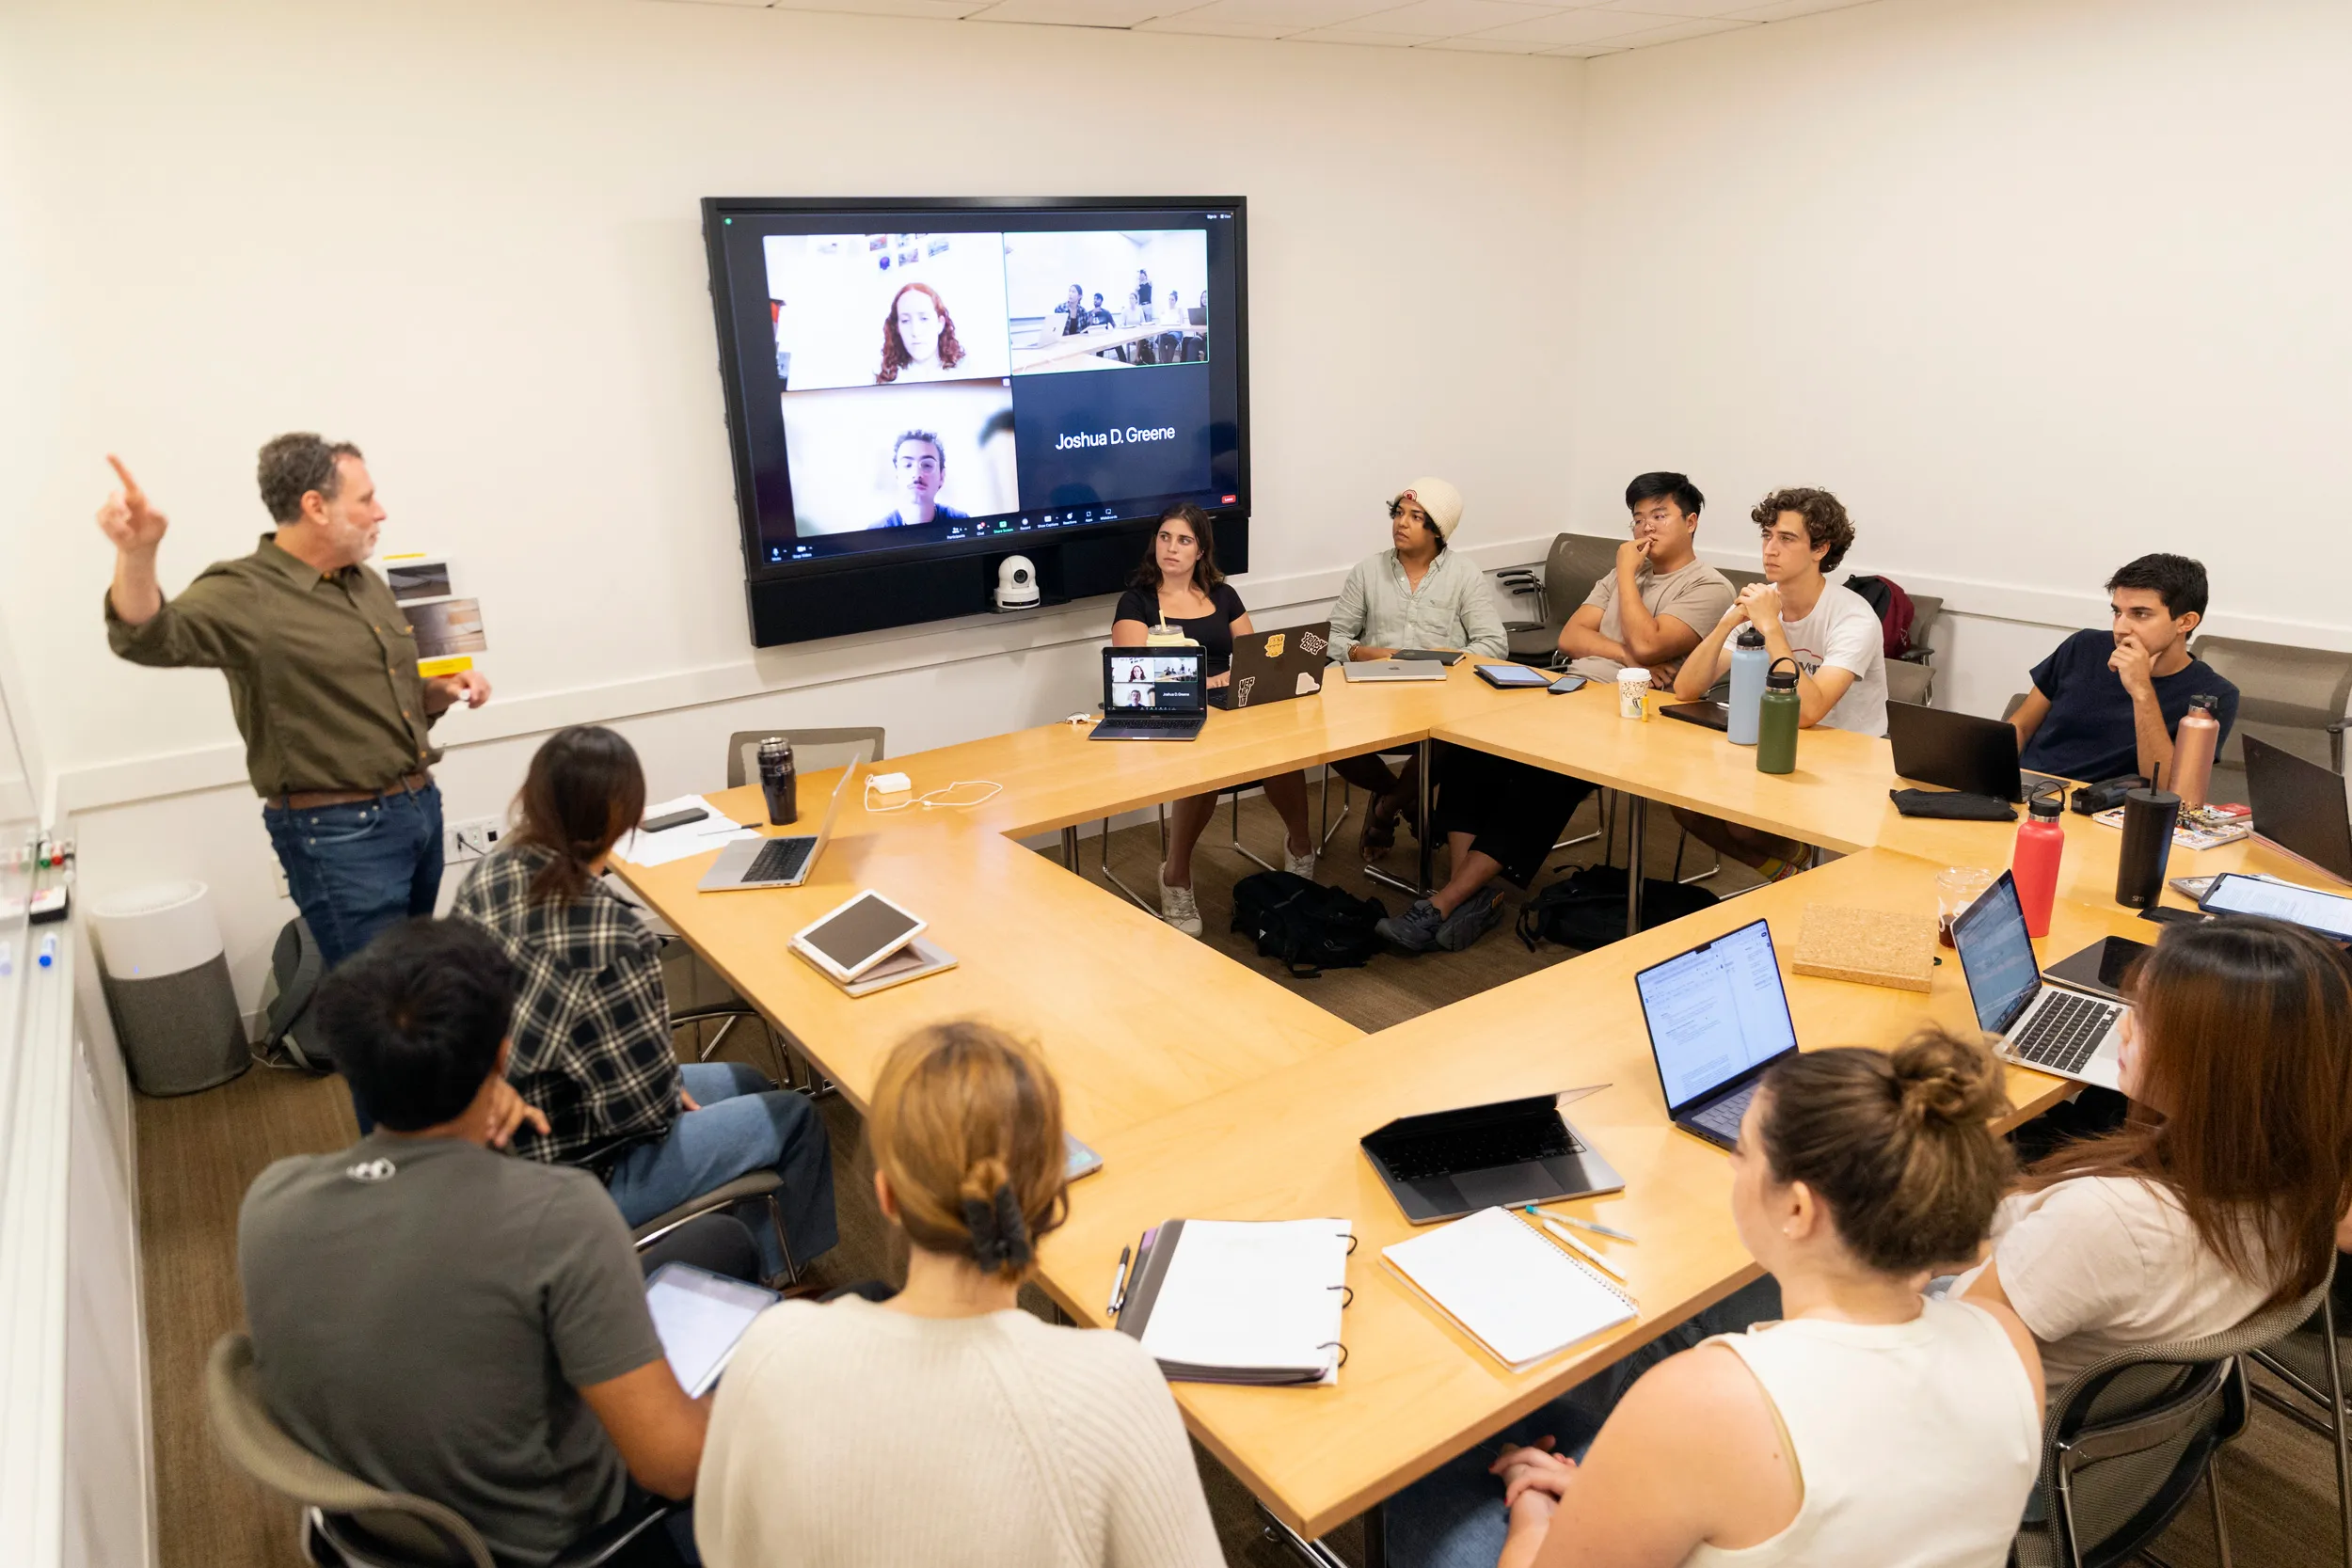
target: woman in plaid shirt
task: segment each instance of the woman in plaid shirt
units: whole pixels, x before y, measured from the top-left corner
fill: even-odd
[[[452,912],[486,927],[518,972],[509,1080],[526,1101],[546,1114],[549,1132],[519,1131],[512,1148],[530,1158],[597,1168],[628,1223],[638,1225],[750,1172],[772,1166],[785,1184],[778,1195],[794,1259],[803,1265],[837,1241],[828,1135],[811,1102],[740,1064],[677,1062],[655,937],[636,913],[599,880],[612,846],[643,815],[646,788],[639,760],[624,737],[603,727],[577,726],[557,732],[535,753],[516,803],[516,825],[497,848],[476,864],[458,892]],[[753,1226],[770,1278],[786,1273],[784,1254],[771,1226]]]

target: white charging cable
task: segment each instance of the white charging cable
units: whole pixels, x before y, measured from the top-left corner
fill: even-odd
[[[967,809],[986,803],[1002,792],[1003,784],[991,781],[955,781],[946,786],[891,804],[874,804],[875,783],[872,775],[866,779],[865,809],[870,814],[885,814],[920,806],[927,810],[935,807]],[[988,793],[970,800],[942,800],[958,790],[985,788]]]

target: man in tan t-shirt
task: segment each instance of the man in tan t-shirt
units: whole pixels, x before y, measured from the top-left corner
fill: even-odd
[[[1562,631],[1558,646],[1572,658],[1568,669],[1596,682],[1613,683],[1621,668],[1634,666],[1649,669],[1654,687],[1670,688],[1682,659],[1721,618],[1737,595],[1728,578],[1695,557],[1694,538],[1704,497],[1682,473],[1656,472],[1640,475],[1626,489],[1632,536],[1619,546],[1614,570],[1600,578]]]
[[[1592,783],[1479,752],[1450,748],[1443,751],[1443,786],[1434,821],[1450,847],[1450,876],[1446,884],[1375,927],[1384,940],[1409,952],[1465,949],[1502,919],[1502,880],[1527,888],[1573,813],[1595,786]],[[1631,537],[1619,548],[1614,571],[1601,579],[1563,629],[1559,647],[1572,657],[1572,671],[1612,684],[1622,667],[1638,665],[1651,670],[1654,684],[1669,686],[1680,661],[1729,608],[1736,594],[1725,578],[1696,559],[1692,543],[1703,497],[1682,473],[1647,473],[1627,487]]]

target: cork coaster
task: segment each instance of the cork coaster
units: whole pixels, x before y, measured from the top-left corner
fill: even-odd
[[[1934,916],[1815,904],[1807,906],[1790,966],[1795,974],[1923,992],[1931,990],[1936,942]]]

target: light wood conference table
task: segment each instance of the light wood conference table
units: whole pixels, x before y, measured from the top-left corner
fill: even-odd
[[[1372,685],[1329,679],[1322,695],[1211,717],[1192,744],[1089,742],[1084,727],[1052,724],[889,760],[921,792],[972,780],[1004,786],[978,808],[882,813],[852,800],[805,887],[704,895],[694,888],[716,851],[653,869],[615,863],[640,895],[863,1110],[887,1050],[921,1023],[978,1015],[1037,1040],[1063,1084],[1071,1130],[1105,1154],[1105,1170],[1073,1187],[1071,1223],[1041,1248],[1039,1282],[1076,1322],[1101,1324],[1120,1249],[1163,1219],[1347,1216],[1363,1241],[1350,1265],[1347,1366],[1332,1389],[1259,1389],[1175,1385],[1188,1425],[1285,1525],[1310,1538],[1359,1512],[1754,1276],[1755,1267],[1730,1228],[1724,1156],[1668,1126],[1630,976],[1635,970],[1759,917],[1770,919],[1785,972],[1808,903],[1935,911],[1934,875],[1946,865],[2006,866],[2015,824],[1905,820],[1887,802],[1892,758],[1883,740],[1815,729],[1801,736],[1796,774],[1758,775],[1751,750],[1678,721],[1618,719],[1613,692],[1496,691],[1462,663],[1439,682]],[[1013,840],[1060,831],[1073,868],[1078,823],[1358,753],[1434,740],[1489,752],[1842,851],[1824,866],[1369,1036]],[[1397,1115],[1607,1082],[1568,1114],[1628,1179],[1625,1194],[1581,1206],[1643,1238],[1638,1246],[1600,1242],[1630,1273],[1640,1320],[1525,1373],[1510,1373],[1446,1325],[1377,1265],[1377,1249],[1406,1230],[1356,1140]],[[791,932],[868,886],[921,913],[960,968],[854,1002],[786,949]],[[1974,1027],[1957,963],[1947,950],[1931,994],[1789,976],[1800,1043],[1890,1045],[1923,1020]],[[2120,832],[2069,814],[2066,866],[2045,964],[2110,931],[2153,941],[2155,930],[2111,899]],[[2293,874],[2283,857],[2242,844],[2172,859],[2173,875],[2242,868]],[[2065,1082],[2015,1069],[2010,1092],[2021,1117],[2070,1091]],[[755,787],[711,797],[741,821],[764,816]],[[834,775],[801,780],[804,818]]]

